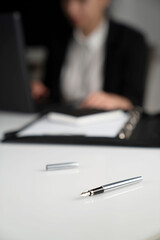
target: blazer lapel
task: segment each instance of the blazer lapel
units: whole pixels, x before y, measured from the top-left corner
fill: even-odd
[[[117,28],[115,23],[113,22],[115,21],[110,20],[109,23],[109,27],[108,36],[106,40],[105,56],[104,67],[104,80],[103,89],[107,91],[110,91],[112,88],[113,83],[111,78],[114,64],[116,64],[115,61],[115,56],[117,49]]]

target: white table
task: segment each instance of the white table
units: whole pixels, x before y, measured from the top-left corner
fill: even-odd
[[[155,240],[160,239],[160,149],[112,147],[79,146],[24,144],[0,144],[0,239],[3,240],[65,240],[86,240],[90,239],[99,240]],[[96,196],[85,198],[80,198],[80,193],[103,184],[136,176],[142,175],[144,179],[143,182]],[[0,132],[1,136],[4,131],[18,128],[35,117],[33,115],[19,114],[0,112]],[[79,163],[78,169],[45,172],[45,166],[49,163],[75,161]]]

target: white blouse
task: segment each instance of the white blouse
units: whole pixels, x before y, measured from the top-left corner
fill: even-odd
[[[103,80],[103,66],[105,55],[105,46],[108,33],[108,22],[103,21],[96,30],[86,37],[79,31],[75,29],[73,39],[69,45],[63,67],[62,68],[60,79],[61,79],[61,89],[63,98],[65,102],[78,102],[84,99],[90,94],[97,91],[102,90]]]

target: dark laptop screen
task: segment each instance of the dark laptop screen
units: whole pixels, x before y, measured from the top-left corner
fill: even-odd
[[[25,52],[23,34],[21,22],[21,18],[20,14],[16,12],[16,13],[1,14],[0,17],[0,110],[6,110],[28,112],[32,112],[34,109],[34,104],[31,97],[29,83],[29,78],[25,56]]]

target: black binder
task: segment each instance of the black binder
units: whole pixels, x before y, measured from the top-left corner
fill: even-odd
[[[89,110],[81,110],[70,108],[65,108],[55,107],[42,113],[33,121],[22,128],[12,132],[8,132],[4,134],[3,143],[32,143],[32,144],[36,143],[43,144],[67,144],[78,145],[76,144],[85,145],[90,145],[119,146],[142,147],[160,147],[160,114],[153,115],[149,115],[140,111],[136,109],[136,114],[139,113],[138,117],[133,126],[131,131],[127,132],[126,138],[120,136],[120,132],[115,138],[103,137],[89,137],[77,135],[68,136],[56,135],[52,136],[48,135],[38,136],[22,136],[24,137],[17,136],[17,133],[21,131],[34,123],[40,118],[42,117],[50,111],[54,111],[56,112],[69,114],[75,116],[80,116],[88,114],[97,113],[103,111],[93,110],[95,109]],[[127,124],[121,131],[121,133],[125,133],[126,129],[132,122],[133,118],[131,118]]]

